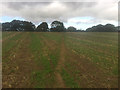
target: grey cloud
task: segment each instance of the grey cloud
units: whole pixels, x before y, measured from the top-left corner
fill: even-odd
[[[7,6],[7,7],[12,9],[15,10],[19,10],[24,8],[25,7],[34,7],[38,5],[41,6],[50,4],[52,2],[4,2],[3,4]]]
[[[59,3],[51,2],[6,2],[8,3],[3,3],[3,13],[2,11],[3,16],[16,16],[24,18],[26,20],[32,21],[33,22],[37,24],[40,22],[45,21],[50,22],[57,19],[58,20],[60,20],[66,22],[68,21],[68,19],[76,17],[87,16],[93,17],[97,19],[105,20],[117,20],[117,14],[116,7],[113,6],[117,4],[112,3],[104,4],[106,3],[96,2],[57,2]],[[98,21],[95,22],[99,22],[99,20]],[[82,23],[81,21],[80,23]]]

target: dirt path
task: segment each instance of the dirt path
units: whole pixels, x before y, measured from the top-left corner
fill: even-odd
[[[13,58],[12,56],[11,59],[7,64],[8,66],[5,67],[9,67],[5,70],[9,70],[5,72],[4,68],[5,69],[4,67],[3,69],[4,73],[3,74],[3,87],[6,88],[13,88],[11,87],[18,88],[28,88],[33,87],[33,83],[31,81],[31,75],[32,71],[36,70],[37,69],[38,69],[36,64],[32,58],[32,55],[29,50],[29,46],[30,40],[28,35],[26,34],[30,34],[28,33],[24,34],[26,35],[25,37],[21,42],[19,45],[18,49],[16,49],[16,53],[15,51]]]
[[[84,58],[82,58],[78,55],[73,52],[70,51],[72,50],[67,49],[67,53],[66,51],[67,56],[71,56],[66,59],[67,62],[71,62],[72,66],[74,66],[74,70],[80,71],[78,72],[80,73],[73,75],[73,69],[72,72],[69,68],[69,70],[66,70],[72,75],[82,88],[112,88],[110,87],[115,88],[117,85],[117,78],[113,76],[113,77],[110,76],[105,73],[104,70],[103,70],[97,66],[97,65],[90,61]],[[80,80],[76,79],[79,78],[80,78]],[[66,66],[65,69],[67,68]]]
[[[109,77],[96,65],[90,61],[84,58],[82,58],[71,50],[66,47],[64,41],[64,34],[62,37],[60,48],[60,57],[58,61],[58,63],[55,69],[55,78],[56,82],[53,86],[53,88],[67,88],[63,79],[60,73],[63,67],[70,75],[74,77],[76,82],[82,87],[80,88],[88,88],[109,87],[113,87],[118,86],[115,84],[117,83],[112,81],[117,81],[116,78],[117,77]],[[29,34],[30,33],[25,33],[27,34],[24,34],[23,38],[16,42],[19,42],[17,46],[17,47],[13,48],[15,49],[8,54],[11,54],[7,56],[9,60],[9,61],[2,64],[6,65],[3,67],[3,88],[13,88],[11,87],[18,88],[29,88],[34,87],[34,83],[32,82],[31,81],[31,74],[33,71],[37,71],[40,70],[39,66],[36,65],[36,62],[34,62],[32,53],[30,51],[29,45],[31,41]],[[49,48],[49,50],[55,51],[56,47],[58,44],[54,43],[54,41],[46,40],[48,39],[43,36],[40,36],[40,38],[42,38],[46,46],[46,48]],[[67,62],[69,62],[73,65],[70,67],[75,66],[75,69],[72,70],[63,65]],[[81,71],[79,73],[75,74],[73,73],[74,71],[75,70]],[[7,58],[4,55],[3,60]],[[64,57],[67,56],[68,56],[68,58]],[[77,79],[80,78],[80,80]]]
[[[65,84],[64,83],[63,79],[60,73],[63,66],[64,66],[65,56],[65,49],[64,40],[64,36],[62,39],[61,45],[60,49],[61,47],[60,54],[60,58],[58,62],[58,65],[57,65],[55,74],[57,83],[55,84],[58,84],[54,87],[61,88],[66,88]]]
[[[55,41],[48,38],[47,38],[41,34],[40,38],[41,38],[47,47],[51,50],[55,50],[56,48],[57,43]]]
[[[66,88],[66,87],[62,78],[61,73],[60,75],[61,69],[64,65],[65,57],[65,49],[64,40],[64,36],[63,36],[60,47],[60,59],[58,60],[58,64],[55,69],[55,76],[56,82],[53,86],[53,88]],[[57,44],[54,40],[50,40],[46,39],[47,38],[41,35],[40,38],[42,38],[42,39],[45,44],[50,50],[54,51],[58,48],[57,47],[56,48]]]
[[[10,38],[11,38],[21,33],[22,32],[17,32],[1,40],[0,41],[1,42],[3,42],[9,39]]]

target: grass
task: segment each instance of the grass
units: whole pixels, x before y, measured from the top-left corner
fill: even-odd
[[[61,34],[54,32],[53,33],[49,32],[50,33],[43,33],[43,37],[44,36],[49,40],[53,40],[57,42],[59,45],[60,43],[62,38],[62,34]]]
[[[118,54],[117,49],[118,51],[117,33],[77,33],[79,34],[74,33],[73,35],[69,34],[66,38],[66,42],[65,42],[67,46],[68,47],[72,50],[73,50],[78,54],[81,56],[83,56],[87,58],[93,62],[96,63],[98,63],[101,68],[107,69],[113,67],[113,71],[108,73],[116,74],[112,72],[114,72],[115,69],[117,72],[116,68],[118,61]]]
[[[51,61],[49,61],[52,60],[52,64],[55,65],[56,65],[57,57],[53,55],[51,55],[49,51],[48,50],[48,49],[44,44],[42,40],[42,39],[39,38],[38,34],[32,33],[31,32],[31,37],[32,43],[31,41],[30,47],[34,56],[34,60],[36,61],[37,65],[42,65],[39,67],[42,67],[42,70],[38,71],[34,71],[34,74],[32,74],[32,77],[36,77],[31,81],[37,82],[36,86],[34,87],[39,88],[49,87],[54,81],[54,76],[53,69],[55,68],[52,68],[51,63]],[[48,54],[48,56],[45,56],[45,54]],[[50,58],[50,60],[48,59]],[[47,52],[44,52],[45,51]]]
[[[116,78],[118,75],[118,38],[117,33],[101,33],[93,32],[95,33],[87,32],[64,33],[48,32],[47,33],[41,32],[30,32],[27,34],[29,38],[30,36],[29,48],[29,52],[32,56],[32,58],[35,62],[37,69],[33,69],[33,71],[31,73],[31,82],[33,82],[34,86],[33,88],[46,88],[52,87],[55,85],[56,81],[55,73],[53,72],[56,72],[56,68],[60,59],[61,45],[62,42],[63,44],[63,37],[66,50],[65,56],[65,60],[59,72],[64,82],[65,86],[72,88],[78,88],[82,87],[80,84],[82,79],[84,80],[81,75],[81,77],[80,78],[80,73],[82,73],[82,71],[80,71],[80,67],[79,63],[82,62],[78,59],[78,61],[76,57],[74,60],[73,56],[68,54],[69,52],[78,56],[78,58],[81,58],[85,60],[87,61],[85,62],[90,62],[98,68],[99,68],[106,72],[105,74],[109,77],[115,76]],[[26,36],[23,31],[23,33],[22,34],[18,34],[10,38],[9,38],[4,42],[3,43],[3,48],[2,46],[3,52],[3,56],[5,56],[10,51],[15,49],[13,48],[18,46],[18,42]],[[3,40],[8,37],[12,35],[17,32],[3,32]],[[12,73],[16,72],[13,69]],[[90,80],[90,77],[87,77],[88,80]],[[112,80],[111,82],[111,86],[112,84]],[[7,58],[6,61],[8,61]],[[97,80],[96,83],[98,82]]]
[[[13,38],[9,38],[3,43],[2,47],[3,45],[2,49],[3,57],[5,53],[6,53],[11,49],[17,46],[18,44],[17,40],[21,39],[21,36],[23,35],[19,34],[12,37]],[[3,36],[4,38],[4,33]]]
[[[2,39],[3,39],[10,36],[11,35],[17,32],[2,32]]]
[[[63,68],[61,74],[63,78],[63,80],[64,80],[67,87],[76,88],[80,88],[80,86],[78,85],[79,84],[74,81],[74,77],[70,76],[70,74],[68,74],[66,70]]]

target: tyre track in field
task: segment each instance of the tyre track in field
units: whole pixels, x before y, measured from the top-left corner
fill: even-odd
[[[117,78],[113,76],[113,77],[110,76],[105,74],[103,70],[103,69],[100,68],[96,65],[90,61],[85,58],[80,58],[80,56],[76,54],[67,48],[67,52],[66,55],[69,56],[71,56],[66,59],[67,62],[71,62],[72,65],[76,67],[75,68],[74,70],[77,70],[81,72],[72,77],[76,77],[74,78],[79,77],[80,79],[81,80],[75,79],[79,84],[82,88],[112,88],[110,87],[115,88],[117,87],[117,82],[116,84]],[[73,75],[73,71],[69,69],[67,69],[68,72],[72,75]]]
[[[41,37],[43,41],[47,47],[51,50],[55,50],[56,48],[57,43],[55,41],[45,37],[45,36],[41,34],[40,39]]]
[[[65,66],[66,71],[73,77],[74,77],[75,80],[78,84],[79,82],[80,87],[83,88],[117,88],[118,83],[117,82],[118,77],[113,75],[114,76],[107,75],[106,71],[107,73],[107,71],[101,68],[91,61],[84,56],[85,57],[82,57],[74,51],[72,50],[68,47],[66,47],[66,56],[69,56],[66,59],[66,63],[68,62],[72,63],[70,65],[72,66],[70,67],[71,66],[67,67],[69,66]],[[75,73],[74,71],[76,70],[80,72],[76,74]],[[71,69],[71,67],[75,67],[73,68],[75,69]],[[86,46],[85,48],[87,48]]]
[[[6,69],[7,72],[7,70],[10,72],[5,74],[4,72],[3,83],[3,87],[6,88],[30,88],[35,86],[33,86],[34,84],[31,80],[31,75],[34,70],[39,70],[39,66],[38,68],[35,62],[34,62],[32,53],[30,53],[29,47],[30,39],[29,32],[28,32],[24,34],[24,37],[19,44],[18,49],[17,47],[15,51],[17,52],[14,52],[14,56],[12,57],[11,58],[10,62],[8,63],[9,67],[9,68]]]
[[[75,65],[77,70],[81,71],[80,72],[80,73],[73,75],[73,73],[75,71],[71,70],[67,70],[67,71],[70,75],[70,76],[74,75],[73,76],[75,81],[75,82],[79,83],[80,87],[85,88],[109,88],[113,87],[113,88],[117,87],[117,82],[116,84],[117,78],[113,76],[113,77],[110,76],[105,74],[103,70],[93,63],[85,58],[82,58],[77,54],[73,52],[65,46],[64,39],[64,37],[63,37],[61,42],[60,49],[61,49],[60,52],[60,59],[58,60],[58,64],[56,68],[55,75],[56,81],[57,81],[54,86],[55,88],[59,88],[63,87],[66,88],[66,87],[63,80],[61,75],[60,72],[62,67],[67,68],[65,67],[64,66],[65,61],[67,64],[67,62],[71,62],[73,66]],[[52,44],[54,43],[43,36],[42,38],[43,40],[49,48],[56,47]],[[80,80],[76,79],[77,76],[78,78],[79,76]],[[68,56],[68,59],[65,58],[65,56]],[[77,64],[74,64],[75,63]]]
[[[60,73],[62,68],[63,66],[64,68],[65,56],[65,51],[66,51],[64,42],[64,38],[63,36],[60,48],[61,49],[60,52],[60,58],[58,62],[58,64],[56,68],[56,73],[55,74],[57,81],[57,87],[55,86],[57,88],[66,88],[64,81]]]
[[[16,47],[12,48],[9,51],[5,53],[5,55],[4,56],[2,56],[2,61],[3,61],[3,64],[2,64],[2,73],[3,73],[3,78],[2,78],[3,83],[2,83],[3,88],[8,88],[12,86],[8,84],[10,84],[11,80],[8,79],[8,78],[11,78],[13,75],[11,75],[12,73],[11,71],[12,69],[15,69],[14,67],[15,67],[15,62],[13,61],[13,58],[15,58],[16,52],[20,46],[21,43],[21,44],[23,39],[24,39],[24,36],[18,40],[16,40],[17,44]],[[6,61],[6,59],[8,59],[8,61]],[[5,60],[5,61],[4,61]]]
[[[55,75],[56,82],[53,86],[53,88],[66,88],[64,81],[62,78],[61,73],[60,75],[61,69],[64,65],[65,57],[65,47],[64,42],[64,38],[63,36],[62,41],[60,47],[60,59],[58,60],[58,64],[55,69],[55,73],[54,71]],[[40,36],[45,44],[46,45],[47,45],[49,49],[54,51],[56,49],[56,45],[57,45],[55,41],[54,43],[54,41],[49,39],[48,41],[47,38],[44,36],[42,35]]]
[[[4,53],[6,53],[5,56],[3,56],[2,57],[4,60],[4,57],[7,58],[5,57],[9,57],[9,54],[11,57],[11,54],[12,56],[15,50],[15,48],[16,48],[20,45],[18,44],[21,43],[21,39],[23,39],[23,37],[21,37],[20,38],[14,41],[15,42],[17,43],[14,45],[16,47],[13,47],[8,51]],[[7,42],[2,42],[2,45],[4,45],[4,43],[5,43],[5,44],[9,42],[8,40]],[[24,36],[23,35],[22,33],[18,33],[22,35],[20,36]],[[13,37],[16,36],[15,34]],[[17,35],[18,35],[18,34],[17,33]],[[12,38],[12,37],[11,36],[11,38]],[[2,48],[3,48],[3,47],[2,46]],[[5,47],[4,46],[4,48],[5,48]],[[13,48],[14,48],[14,49],[13,50]]]
[[[21,33],[22,32],[17,32],[7,37],[2,40],[0,40],[0,42],[3,42],[9,39],[10,38],[11,38]]]

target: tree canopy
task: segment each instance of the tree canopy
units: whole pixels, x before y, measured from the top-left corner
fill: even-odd
[[[117,29],[114,25],[110,24],[103,25],[99,24],[99,25],[91,27],[91,28],[86,29],[87,32],[112,32],[117,31]]]
[[[11,22],[2,23],[2,30],[5,31],[34,31],[35,29],[35,25],[30,22],[26,21],[14,20]]]
[[[110,24],[103,25],[101,24],[94,26],[91,27],[86,29],[87,30],[82,30],[78,29],[78,31],[75,27],[71,26],[66,29],[63,22],[59,21],[54,21],[51,23],[51,27],[49,30],[47,22],[43,22],[39,25],[38,25],[36,29],[35,25],[31,22],[27,21],[14,20],[10,22],[0,23],[0,24],[2,27],[2,31],[32,31],[45,32],[49,31],[54,32],[113,32],[120,31],[120,26],[115,27],[114,25]]]
[[[36,29],[36,31],[45,32],[49,31],[48,30],[48,24],[45,22],[43,22],[39,25],[38,26]]]
[[[69,27],[68,27],[66,31],[69,32],[76,32],[77,30],[75,27],[71,26]]]
[[[51,23],[51,27],[50,31],[55,32],[64,32],[65,30],[64,24],[62,22],[58,21],[54,21]]]

